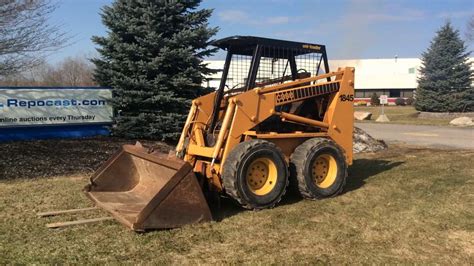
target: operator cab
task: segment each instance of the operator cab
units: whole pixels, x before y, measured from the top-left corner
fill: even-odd
[[[224,90],[235,89],[247,90],[264,85],[268,85],[296,79],[313,75],[328,73],[329,69],[325,46],[323,45],[280,40],[249,36],[233,36],[211,42],[211,44],[217,47],[227,51],[223,73],[219,90],[223,88]],[[322,72],[320,72],[322,66]]]
[[[329,66],[325,46],[320,44],[314,44],[281,40],[250,36],[233,36],[214,41],[210,44],[227,51],[226,58],[219,87],[216,94],[216,103],[221,102],[225,97],[244,92],[257,87],[263,87],[273,85],[317,75],[329,73]],[[323,114],[316,109],[324,110],[323,105],[325,104],[324,99],[319,99],[320,103],[316,103],[314,99],[310,99],[303,102],[279,107],[279,112],[280,109],[288,111],[292,108],[296,114],[300,113],[312,118],[321,118]],[[216,104],[213,111],[212,119],[210,125],[210,131],[214,128],[218,121],[219,109],[223,106]],[[276,121],[269,121],[259,126],[262,129],[271,130],[270,125],[276,126],[280,123]],[[326,80],[330,81],[330,77]]]

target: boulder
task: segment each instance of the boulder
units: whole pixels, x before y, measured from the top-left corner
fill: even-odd
[[[360,128],[354,127],[353,138],[353,152],[355,153],[366,152],[375,152],[387,149],[387,144],[382,140],[378,140],[374,138]]]
[[[472,118],[463,116],[465,117],[459,117],[454,119],[450,121],[450,124],[456,126],[473,126],[474,124]]]
[[[370,120],[372,115],[373,114],[369,112],[359,111],[355,111],[354,114],[354,118],[357,120]]]

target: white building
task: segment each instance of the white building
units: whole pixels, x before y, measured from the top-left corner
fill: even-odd
[[[394,58],[390,59],[372,59],[350,60],[333,60],[329,62],[331,70],[335,70],[339,67],[352,66],[356,68],[355,79],[356,98],[369,98],[374,92],[378,95],[387,95],[392,98],[403,97],[412,97],[413,93],[417,86],[417,78],[418,70],[421,65],[421,60],[417,58]]]
[[[417,85],[417,78],[419,73],[419,69],[421,65],[421,60],[417,58],[392,58],[388,59],[369,59],[347,60],[329,60],[330,70],[335,71],[339,67],[351,66],[356,68],[355,80],[356,98],[369,98],[374,92],[378,95],[387,95],[392,98],[403,97],[407,98],[412,97]],[[209,76],[204,86],[217,88],[219,85],[221,72]],[[209,67],[213,69],[222,69],[224,64],[224,60],[208,60]],[[474,58],[471,58],[470,62],[474,62]]]

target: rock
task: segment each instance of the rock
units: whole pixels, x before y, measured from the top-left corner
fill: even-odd
[[[390,121],[386,115],[384,114],[385,115],[380,115],[376,120],[376,122],[388,122]]]
[[[465,117],[459,117],[452,120],[451,120],[449,124],[456,126],[473,126],[474,124],[472,118],[463,116]]]
[[[375,152],[387,149],[387,147],[386,143],[382,140],[378,140],[374,138],[360,128],[354,127],[353,140],[353,152],[355,153],[366,152]]]
[[[357,120],[370,120],[372,115],[373,114],[369,112],[359,111],[355,111],[354,114],[354,118]]]

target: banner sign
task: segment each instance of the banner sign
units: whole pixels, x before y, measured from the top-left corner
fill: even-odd
[[[0,87],[0,127],[30,126],[45,125],[58,125],[96,123],[112,123],[112,108],[110,101],[112,94],[110,89],[102,88],[49,88],[21,87],[23,88]]]

